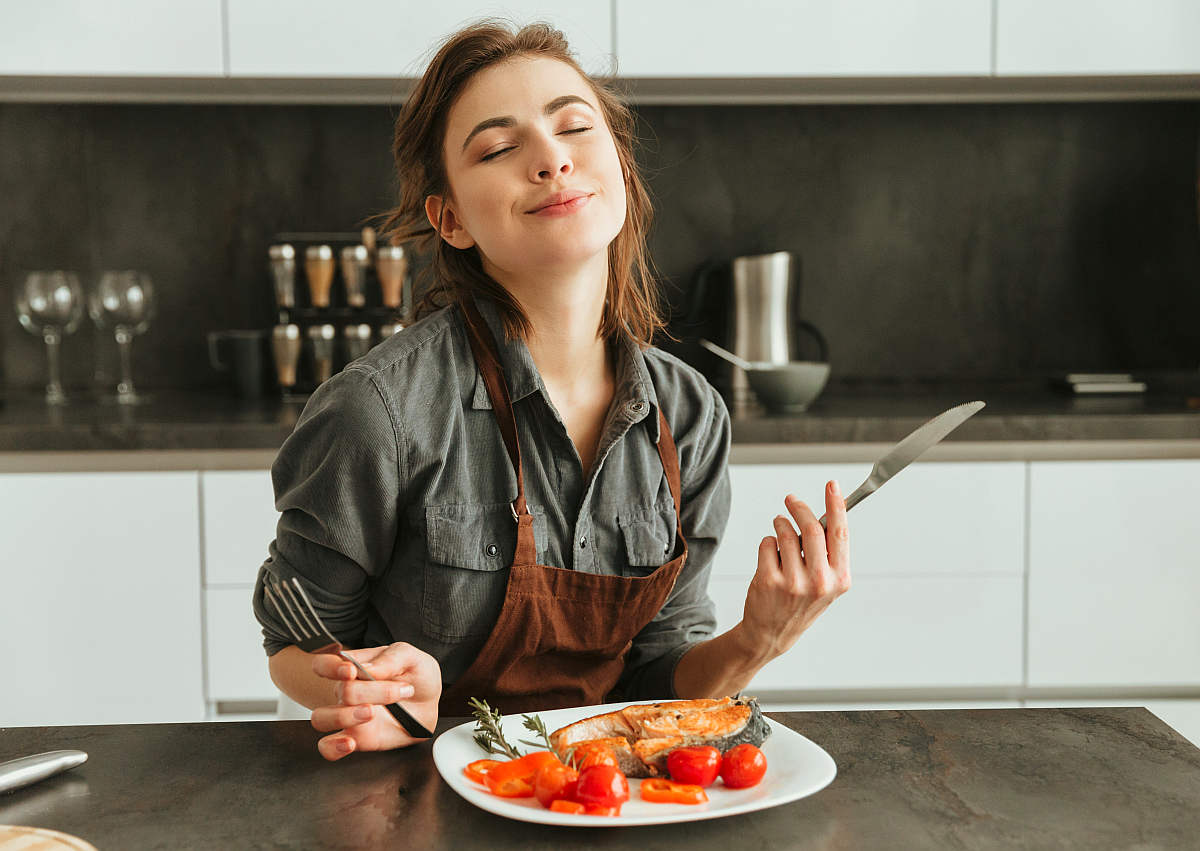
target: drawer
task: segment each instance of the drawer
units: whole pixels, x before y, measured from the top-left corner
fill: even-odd
[[[916,463],[902,472],[848,514],[853,577],[943,574],[953,576],[994,574],[1020,576],[1024,571],[1025,463],[1019,462]],[[756,567],[758,543],[773,533],[772,518],[787,513],[782,499],[793,492],[820,516],[824,511],[824,484],[836,478],[846,496],[868,476],[871,464],[805,464],[731,465],[732,506],[728,527],[713,564],[713,576],[752,576]]]
[[[202,473],[203,540],[204,544],[204,585],[235,584],[253,582],[260,566],[267,558],[269,544],[274,538],[279,515],[275,510],[273,489],[269,470],[248,471],[206,471]]]
[[[275,701],[279,694],[268,673],[268,659],[262,647],[261,628],[253,614],[251,603],[253,586],[248,584],[242,586],[205,590],[207,701]]]
[[[872,577],[855,580],[849,592],[834,603],[787,653],[765,666],[749,688],[786,691],[845,689],[878,689],[1018,686],[1022,681],[1022,628],[1023,578],[1019,576],[971,577],[924,576],[920,577]],[[747,582],[740,579],[717,578],[710,582],[710,593],[716,602],[719,633],[741,620]]]

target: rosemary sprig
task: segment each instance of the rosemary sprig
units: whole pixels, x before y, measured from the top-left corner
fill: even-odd
[[[476,721],[474,740],[486,753],[505,755],[512,759],[520,758],[521,753],[504,739],[501,724],[502,717],[501,713],[491,708],[487,703],[476,698],[471,698],[468,702],[472,709],[472,713]]]
[[[563,764],[568,764],[561,753],[554,747],[549,738],[548,732],[539,715],[523,715],[523,726],[540,737],[543,742],[535,742],[522,739],[518,742],[534,747],[544,747],[556,756]]]

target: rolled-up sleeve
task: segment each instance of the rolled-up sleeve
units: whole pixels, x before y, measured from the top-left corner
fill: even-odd
[[[731,495],[728,467],[731,439],[731,426],[728,411],[721,397],[711,386],[707,386],[707,397],[692,428],[677,437],[681,469],[682,529],[688,544],[687,560],[672,592],[661,611],[635,638],[621,679],[614,696],[633,700],[675,698],[674,673],[676,665],[691,647],[712,637],[716,626],[715,607],[708,593],[708,583],[714,557],[728,521]]]
[[[297,577],[329,630],[347,646],[359,646],[365,629],[370,580],[385,571],[396,543],[402,452],[397,424],[380,389],[368,371],[350,367],[323,384],[311,397],[294,430],[281,448],[271,469],[276,508],[280,513],[275,539],[269,546],[269,556],[259,571],[253,594],[253,610],[262,628],[264,650],[269,656],[294,643],[274,608],[264,601],[263,579],[267,574],[282,581]]]

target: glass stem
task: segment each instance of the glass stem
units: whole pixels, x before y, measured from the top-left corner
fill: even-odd
[[[121,379],[118,384],[117,389],[118,398],[127,398],[135,395],[132,376],[132,344],[133,336],[128,329],[122,326],[118,326],[115,331],[115,337],[119,348],[121,372]]]
[[[46,389],[46,399],[49,404],[60,404],[66,401],[66,396],[61,383],[60,360],[61,332],[57,327],[47,327],[43,332],[43,336],[47,349],[48,375],[48,383]]]

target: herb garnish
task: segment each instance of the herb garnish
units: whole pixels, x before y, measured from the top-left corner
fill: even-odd
[[[563,764],[569,764],[563,756],[552,744],[543,721],[536,715],[523,715],[523,721],[524,727],[539,736],[545,744],[521,739],[520,743],[535,747],[544,747],[556,756]]]
[[[504,739],[501,724],[502,717],[500,712],[491,708],[487,703],[476,698],[471,698],[468,702],[472,709],[472,713],[476,720],[474,740],[486,753],[506,755],[511,759],[519,758],[522,753]]]

